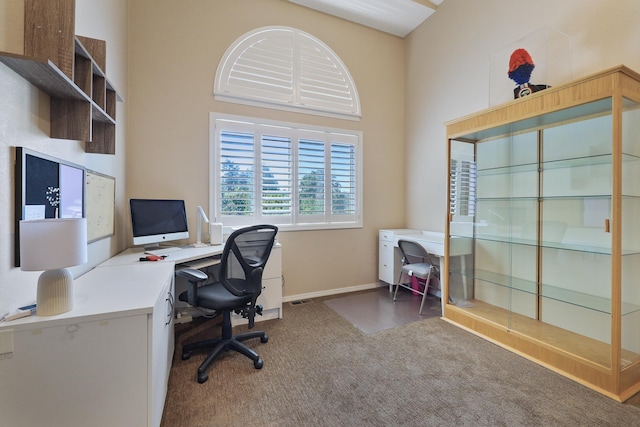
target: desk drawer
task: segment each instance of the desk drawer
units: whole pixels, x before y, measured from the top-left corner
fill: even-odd
[[[392,242],[393,244],[394,236],[394,232],[393,232],[389,230],[380,230],[379,233],[379,240],[381,241],[385,241]]]
[[[435,242],[418,239],[415,239],[410,237],[406,237],[403,239],[407,240],[412,241],[418,244],[424,248],[429,254],[441,257],[444,256],[444,242]],[[402,238],[402,236],[399,237]]]
[[[395,249],[392,241],[385,241],[379,240],[379,280],[383,281],[390,284],[394,283],[395,253]]]

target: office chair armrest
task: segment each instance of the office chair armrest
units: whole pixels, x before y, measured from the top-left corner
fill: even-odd
[[[176,271],[176,276],[183,277],[188,281],[187,297],[187,301],[191,306],[196,306],[197,294],[197,290],[198,284],[207,280],[208,279],[208,275],[200,270],[187,268]]]

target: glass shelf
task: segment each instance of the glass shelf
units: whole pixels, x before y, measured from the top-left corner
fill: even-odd
[[[536,294],[537,286],[535,282],[507,275],[500,274],[484,270],[477,269],[464,273],[461,271],[453,274],[459,274],[468,278],[472,278],[504,287],[532,294]]]
[[[600,154],[600,155],[548,160],[540,162],[542,170],[550,169],[567,168],[611,164],[612,158],[612,154]],[[509,175],[515,173],[529,172],[538,170],[538,163],[526,163],[528,164],[513,165],[480,169],[480,167],[477,171],[478,176],[483,176],[501,174]],[[623,162],[627,162],[640,161],[640,157],[628,154],[622,154]]]
[[[542,298],[550,299],[571,305],[596,311],[607,314],[611,314],[611,299],[583,293],[568,289],[541,284],[541,294]],[[465,272],[457,270],[451,272],[451,275],[474,280],[478,280],[498,286],[502,288],[523,292],[532,295],[537,295],[537,286],[536,282],[515,277],[478,269],[467,269]],[[640,305],[622,302],[622,316],[640,311]]]
[[[576,251],[586,253],[596,254],[611,255],[611,248],[598,246],[588,245],[576,243],[569,243],[547,242],[543,242],[539,245],[543,248],[557,249],[571,251]]]
[[[542,297],[585,308],[601,312],[607,314],[611,314],[611,308],[612,304],[611,299],[587,294],[561,288],[542,285]],[[640,311],[639,305],[622,302],[622,316],[627,315],[635,312]]]
[[[508,237],[496,235],[486,235],[476,235],[475,240],[478,241],[496,242],[527,246],[537,246],[537,241],[530,239],[515,237]]]
[[[583,157],[579,157],[563,159],[550,160],[541,162],[542,170],[550,170],[562,168],[571,169],[571,168],[580,167],[602,165],[610,165],[612,161],[612,154],[603,154],[602,155]]]
[[[611,248],[609,247],[571,243],[548,242],[542,241],[539,246],[543,248],[556,249],[570,251],[574,251],[594,254],[611,255]],[[513,237],[507,238],[500,236],[482,235],[480,236],[476,235],[475,240],[480,241],[495,242],[527,246],[538,246],[538,242],[536,240]],[[628,249],[622,248],[622,256],[630,256],[640,254],[640,248],[632,248]],[[451,233],[451,238],[474,240],[474,237],[467,235]]]
[[[565,195],[561,196],[559,195],[539,197],[524,196],[520,197],[479,197],[475,200],[478,202],[502,202],[523,201],[530,200],[534,201],[555,200],[568,200],[572,199],[576,200],[581,199],[611,199],[611,194],[603,194],[577,195]],[[635,197],[640,198],[640,196],[630,195],[632,196],[624,196],[627,197]]]
[[[505,238],[501,236],[495,236],[484,235],[480,236],[476,236],[476,240],[481,241],[499,242],[504,243],[528,246],[539,246],[543,248],[557,249],[571,251],[575,251],[587,253],[598,254],[611,255],[611,248],[599,246],[589,245],[578,243],[544,242],[539,243],[535,240],[513,237],[509,238]],[[628,256],[639,252],[631,250],[624,253]]]
[[[509,166],[497,167],[482,169],[477,169],[477,177],[496,175],[510,175],[515,173],[530,172],[537,172],[538,168],[538,163],[529,163],[531,164],[526,164]]]

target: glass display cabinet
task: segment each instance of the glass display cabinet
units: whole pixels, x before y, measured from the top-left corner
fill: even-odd
[[[446,233],[449,239],[469,239],[473,254],[463,257],[451,257],[447,240],[443,282],[444,319],[619,401],[624,401],[640,390],[640,75],[623,65],[461,118],[447,123],[447,149],[450,177],[448,188],[449,209]]]

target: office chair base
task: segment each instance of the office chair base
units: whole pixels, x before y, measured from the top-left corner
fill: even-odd
[[[238,352],[253,360],[255,369],[260,369],[264,366],[264,362],[255,351],[245,345],[242,341],[255,338],[260,338],[261,343],[268,343],[268,335],[262,331],[255,331],[238,334],[233,336],[231,331],[232,329],[230,317],[230,311],[225,311],[222,326],[223,331],[221,337],[202,341],[184,345],[182,349],[182,360],[186,360],[190,358],[192,350],[195,350],[214,347],[213,349],[202,363],[198,369],[197,376],[198,383],[205,383],[208,379],[207,370],[212,363],[217,358],[224,352],[231,350]]]
[[[202,384],[208,380],[208,374],[205,372],[200,372],[200,368],[199,367],[197,375],[197,379],[198,383]],[[262,358],[258,357],[258,359],[254,361],[254,365],[255,369],[260,369],[264,366],[264,362]],[[205,367],[205,371],[206,369],[208,367]]]

